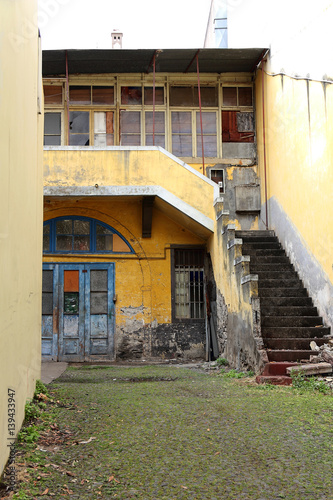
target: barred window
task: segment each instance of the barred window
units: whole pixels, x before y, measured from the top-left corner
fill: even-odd
[[[173,302],[174,318],[177,320],[191,320],[195,319],[200,320],[204,318],[204,254],[202,249],[174,249],[174,285]]]

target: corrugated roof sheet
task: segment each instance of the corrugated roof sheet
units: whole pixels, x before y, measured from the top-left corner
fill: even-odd
[[[201,73],[252,72],[267,50],[263,48],[239,49],[217,49],[167,49],[159,51],[156,55],[156,72],[171,73],[196,72],[195,56],[199,50],[199,67]],[[121,49],[100,50],[67,50],[69,74],[86,73],[144,73],[152,70],[152,61],[155,51],[150,49],[129,50]],[[66,50],[44,50],[43,55],[43,76],[62,75],[66,74]]]

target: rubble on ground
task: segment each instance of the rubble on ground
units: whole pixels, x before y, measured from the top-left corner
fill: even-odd
[[[310,344],[311,350],[313,350],[316,354],[310,356],[310,363],[330,363],[333,367],[333,339],[329,339],[327,343],[323,344],[322,346],[318,346],[315,341],[311,341]]]

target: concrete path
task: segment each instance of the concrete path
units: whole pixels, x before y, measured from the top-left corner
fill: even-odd
[[[41,380],[44,384],[48,384],[61,375],[66,369],[68,365],[68,363],[64,362],[56,362],[50,361],[52,362],[42,362],[41,367]]]

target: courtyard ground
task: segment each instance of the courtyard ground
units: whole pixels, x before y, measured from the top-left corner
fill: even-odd
[[[108,367],[74,366],[67,368],[63,375],[48,386],[49,398],[40,397],[43,409],[41,415],[22,431],[16,454],[17,481],[20,486],[13,498],[24,500],[54,498],[87,499],[120,499],[169,500],[174,499],[221,500],[333,500],[333,401],[332,394],[296,390],[291,388],[256,385],[252,377],[237,378],[219,370],[206,372],[180,366],[115,366]]]

